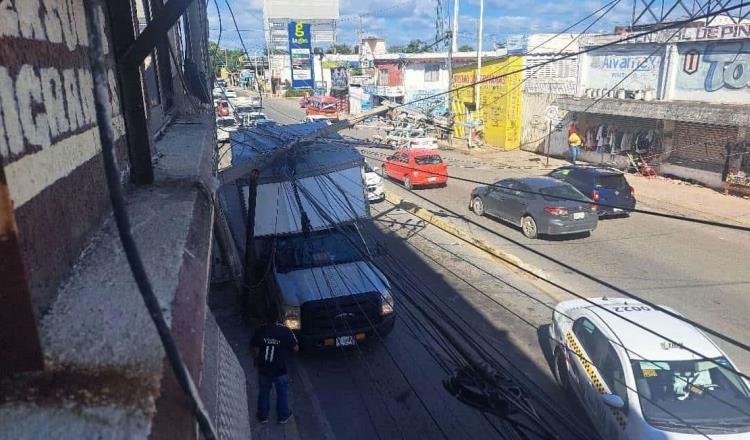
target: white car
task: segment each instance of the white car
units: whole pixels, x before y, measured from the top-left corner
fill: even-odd
[[[234,116],[224,116],[216,119],[217,135],[217,141],[220,143],[228,142],[230,137],[230,133],[237,130],[237,124]]]
[[[409,141],[409,148],[416,149],[426,149],[437,150],[439,147],[434,137],[423,137],[411,138]]]
[[[321,115],[309,115],[305,117],[305,122],[317,122],[322,121],[326,123],[326,125],[332,125],[332,121],[329,117]]]
[[[212,94],[214,98],[237,98],[237,93],[234,91],[229,89],[225,89],[221,87],[216,87],[212,90]]]
[[[369,163],[365,160],[364,169],[364,177],[368,200],[371,201],[381,201],[385,198],[383,178],[376,172],[380,169],[377,167],[371,167]]]
[[[667,440],[708,438],[727,440],[750,439],[750,391],[745,381],[737,373],[734,365],[716,344],[694,326],[637,301],[618,298],[592,298],[593,302],[602,306],[604,310],[583,300],[563,301],[556,306],[550,328],[550,338],[555,374],[561,386],[576,395],[603,439],[662,439]],[[633,321],[682,345],[676,345],[625,320]],[[682,346],[701,354],[704,358],[696,355]]]

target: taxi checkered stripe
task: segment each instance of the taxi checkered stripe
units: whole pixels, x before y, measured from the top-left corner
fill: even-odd
[[[607,392],[601,380],[595,370],[593,365],[584,354],[583,350],[578,343],[572,332],[568,331],[566,334],[567,341],[570,347],[576,355],[581,361],[587,374],[600,394],[604,394]],[[617,420],[622,429],[624,430],[627,423],[626,419],[621,410],[613,408],[610,409],[613,415]]]

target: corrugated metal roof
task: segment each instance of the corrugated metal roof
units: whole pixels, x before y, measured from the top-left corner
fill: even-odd
[[[300,208],[305,212],[310,222],[311,230],[322,230],[332,227],[326,217],[338,223],[347,222],[369,217],[369,209],[365,196],[361,166],[328,173],[324,175],[315,175],[297,180],[299,203],[295,194],[294,186],[291,181],[274,182],[258,185],[255,215],[255,236],[291,234],[302,232],[302,216]],[[243,200],[247,198],[248,187],[243,188]]]
[[[231,136],[232,165],[264,157],[263,165],[258,182],[255,217],[255,237],[298,233],[302,231],[302,210],[306,213],[313,231],[332,227],[319,211],[338,222],[346,222],[369,217],[369,206],[366,199],[362,173],[363,157],[349,144],[344,142],[336,133],[327,138],[284,149],[292,142],[325,126],[325,121],[299,124],[272,126],[238,131]],[[247,217],[248,179],[241,179],[219,188],[219,200],[226,216],[238,249],[244,253],[245,232]],[[298,202],[292,182],[293,178],[297,181]]]

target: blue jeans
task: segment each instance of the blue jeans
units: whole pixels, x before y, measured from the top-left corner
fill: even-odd
[[[284,375],[276,377],[264,376],[259,374],[259,392],[257,406],[257,417],[260,419],[267,419],[269,415],[270,403],[270,393],[273,385],[276,389],[277,399],[276,405],[278,418],[283,419],[289,417],[290,413],[288,402],[288,391],[289,379],[288,375]]]
[[[570,150],[571,162],[573,164],[577,163],[576,162],[577,157],[579,153],[579,147],[576,147],[572,146],[568,149]]]

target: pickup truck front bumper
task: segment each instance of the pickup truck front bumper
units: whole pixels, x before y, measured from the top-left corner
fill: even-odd
[[[317,350],[334,349],[342,346],[337,344],[337,338],[346,337],[353,337],[356,345],[371,339],[379,339],[386,336],[393,329],[395,322],[395,313],[391,313],[383,318],[381,322],[373,326],[349,327],[345,325],[340,326],[336,334],[305,334],[301,332],[295,332],[302,349],[310,351]]]

